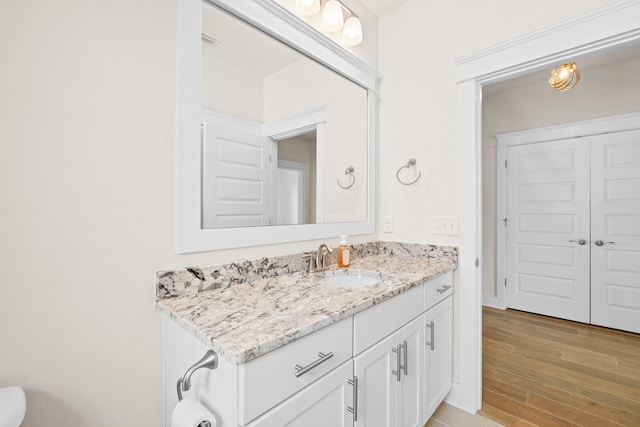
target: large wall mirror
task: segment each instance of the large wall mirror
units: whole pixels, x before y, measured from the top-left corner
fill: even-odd
[[[178,203],[177,246],[180,253],[332,237],[342,234],[364,234],[374,232],[374,167],[375,71],[316,33],[272,1],[250,2],[179,0],[177,36],[177,153]]]

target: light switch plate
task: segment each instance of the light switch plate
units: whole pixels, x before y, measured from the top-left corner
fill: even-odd
[[[435,235],[458,235],[458,216],[432,216],[432,233]]]

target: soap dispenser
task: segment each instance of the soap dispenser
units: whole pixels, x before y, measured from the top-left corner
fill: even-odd
[[[338,267],[344,268],[349,267],[350,263],[350,249],[347,242],[347,235],[341,235],[340,238],[341,238],[337,256]]]

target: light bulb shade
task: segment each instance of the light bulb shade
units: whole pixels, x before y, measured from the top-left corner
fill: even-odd
[[[349,46],[353,46],[357,45],[361,43],[363,38],[361,22],[357,16],[351,16],[345,21],[342,33],[342,43]]]
[[[299,15],[306,16],[311,16],[317,13],[320,9],[320,0],[296,0],[296,11]]]
[[[329,32],[333,32],[338,31],[342,28],[344,24],[344,20],[342,7],[340,3],[336,0],[329,0],[324,6],[322,14],[322,25],[323,29]]]
[[[581,76],[577,66],[574,62],[570,62],[561,65],[560,67],[554,68],[551,72],[551,76],[549,80],[549,85],[559,91],[568,91],[577,85]]]

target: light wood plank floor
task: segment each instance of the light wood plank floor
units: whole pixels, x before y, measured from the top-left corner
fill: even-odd
[[[623,426],[640,427],[640,335],[511,310],[498,310],[485,307],[483,311],[483,399],[482,414],[508,426],[544,427],[569,426],[619,427]]]

